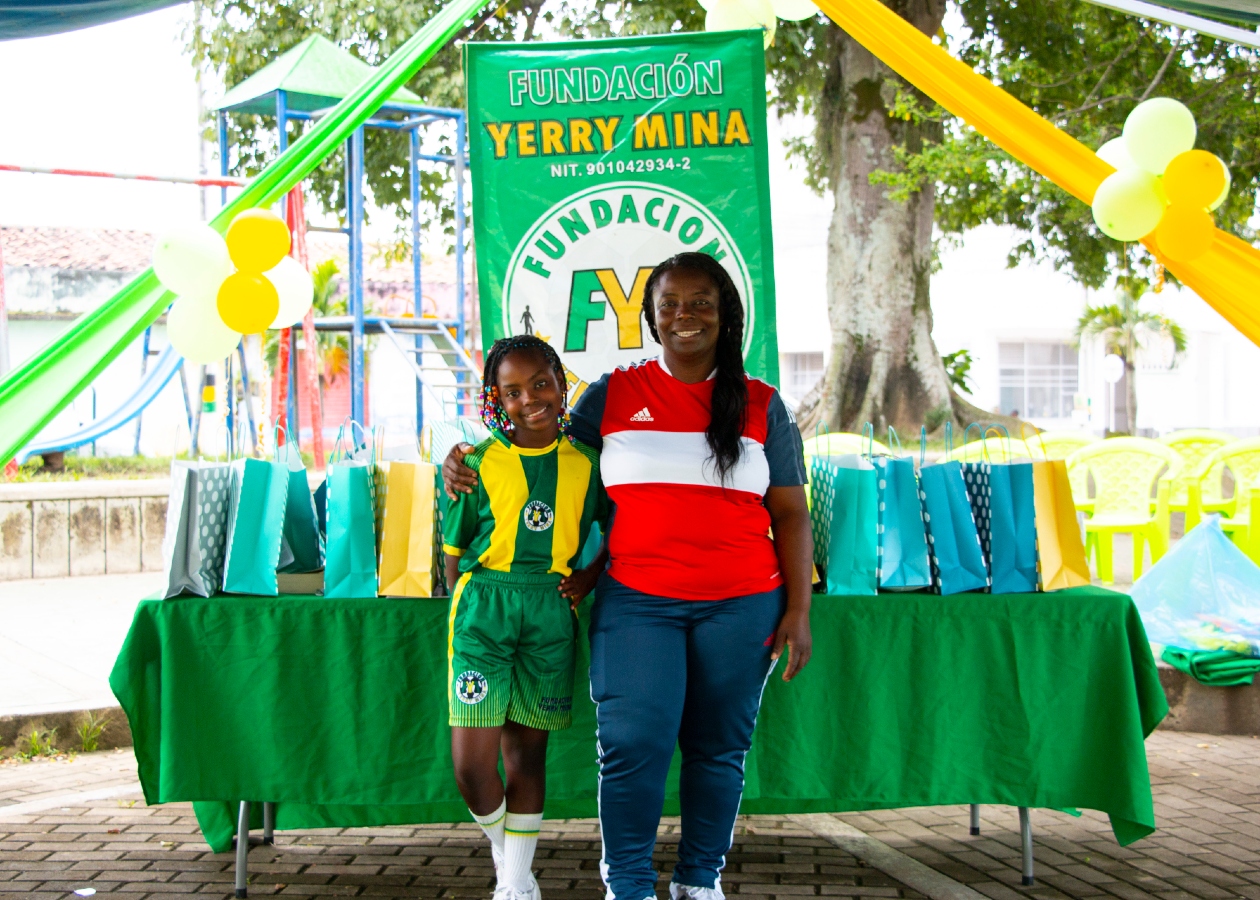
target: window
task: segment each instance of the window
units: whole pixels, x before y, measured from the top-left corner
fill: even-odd
[[[815,385],[824,373],[824,354],[820,352],[814,353],[782,353],[782,393],[791,406],[797,405]]]
[[[1026,419],[1071,419],[1075,394],[1078,390],[1078,352],[1069,343],[999,343],[999,375],[1000,413],[1007,415],[1017,415]]]

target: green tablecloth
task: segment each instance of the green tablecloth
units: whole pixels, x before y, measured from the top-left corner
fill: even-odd
[[[1051,594],[979,595],[884,594],[876,597],[814,597],[814,659],[793,684],[770,679],[747,768],[743,813],[834,811],[968,803],[1102,810],[1122,845],[1149,834],[1155,826],[1143,741],[1168,710],[1137,610],[1125,594],[1080,587]],[[193,801],[205,836],[216,852],[230,847],[236,800],[276,801],[278,829],[467,820],[452,777],[446,716],[446,600],[229,597],[143,601],[109,680],[130,721],[146,802]],[[596,754],[583,639],[573,728],[552,738],[548,764],[548,818],[595,816]]]

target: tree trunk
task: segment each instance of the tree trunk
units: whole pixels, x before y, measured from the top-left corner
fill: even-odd
[[[928,185],[902,203],[886,198],[886,187],[869,183],[872,172],[898,168],[893,149],[901,145],[913,152],[940,133],[939,123],[907,121],[888,115],[898,89],[915,91],[841,29],[832,27],[828,47],[829,69],[818,111],[817,137],[820,151],[830,160],[829,181],[835,200],[829,236],[827,287],[833,349],[816,402],[797,415],[803,431],[812,431],[818,422],[834,430],[860,431],[864,422],[872,422],[878,432],[888,425],[914,431],[934,410],[942,420],[952,413],[950,383],[931,336],[932,318],[929,299],[935,187]],[[885,0],[886,4],[927,35],[938,33],[945,9],[945,0]]]

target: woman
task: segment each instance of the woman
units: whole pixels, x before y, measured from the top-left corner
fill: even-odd
[[[615,509],[591,616],[591,695],[597,706],[604,878],[613,900],[643,900],[656,896],[652,856],[674,744],[682,751],[680,790],[682,834],[670,892],[672,899],[719,900],[720,876],[742,794],[744,757],[750,747],[762,690],[785,645],[791,650],[783,678],[790,681],[808,661],[812,547],[800,435],[776,389],[744,372],[742,353],[744,314],[736,288],[723,266],[705,253],[682,253],[656,266],[646,283],[643,305],[650,332],[663,349],[660,357],[605,375],[585,391],[572,412],[573,437],[601,450],[600,471]],[[443,464],[447,490],[472,490],[476,477],[459,463],[468,447],[461,444]]]

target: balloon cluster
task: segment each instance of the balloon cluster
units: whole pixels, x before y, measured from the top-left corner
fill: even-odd
[[[313,303],[314,286],[310,275],[300,263],[288,255],[291,235],[283,220],[270,211],[251,208],[234,217],[224,237],[206,224],[184,226],[161,235],[154,246],[153,269],[163,286],[179,296],[167,316],[168,340],[185,359],[200,365],[223,359],[232,352],[243,335],[292,326],[301,321]]]
[[[1180,102],[1167,98],[1154,98],[1138,104],[1127,117],[1121,136],[1101,145],[1096,155],[1118,169],[1100,183],[1092,203],[1093,218],[1103,233],[1119,241],[1134,241],[1152,236],[1160,254],[1175,263],[1193,260],[1208,251],[1214,241],[1215,225],[1211,213],[1225,201],[1230,187],[1230,174],[1224,162],[1210,152],[1193,149],[1198,131],[1192,112]]]
[[[699,0],[700,5],[706,10],[706,31],[716,31],[750,29],[764,29],[764,46],[769,47],[773,41],[776,28],[776,19],[781,18],[788,21],[799,21],[817,14],[819,9],[812,0]]]

